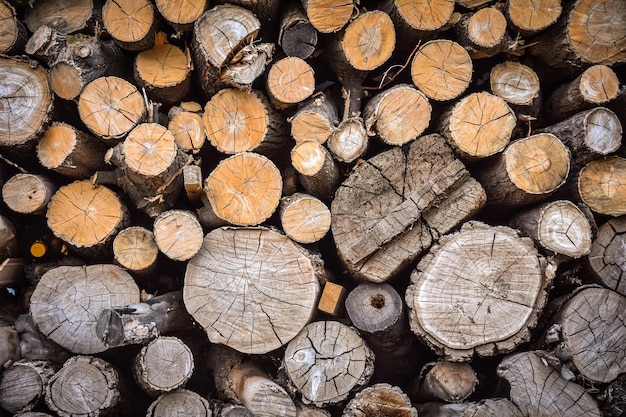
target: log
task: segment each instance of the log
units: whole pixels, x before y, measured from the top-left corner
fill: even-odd
[[[358,165],[338,189],[331,205],[331,229],[340,258],[351,273],[362,279],[375,282],[383,282],[396,275],[425,251],[438,236],[447,232],[477,212],[485,203],[484,189],[468,174],[461,162],[455,159],[451,150],[440,135],[432,134],[410,143],[406,152],[397,146]]]
[[[337,109],[333,102],[324,93],[317,94],[303,104],[289,120],[291,127],[291,135],[297,143],[309,140],[315,141],[321,144],[325,143],[335,130],[338,123],[339,123]]]
[[[619,92],[619,81],[617,76],[611,68],[605,65],[595,65],[588,68],[572,81],[561,85],[545,100],[545,109],[548,120],[553,123],[559,122],[575,114],[598,106],[609,102],[617,97]]]
[[[161,125],[156,123],[141,123],[132,129],[124,141],[109,150],[105,156],[105,162],[116,166],[117,183],[126,193],[137,207],[147,213],[150,217],[154,218],[174,206],[179,195],[182,190],[182,167],[190,161],[189,156],[179,149],[171,132]]]
[[[551,321],[558,331],[558,345],[555,351],[556,356],[566,363],[571,363],[574,369],[580,373],[585,379],[601,383],[609,383],[622,373],[626,367],[626,351],[623,344],[626,339],[626,332],[623,327],[624,314],[626,303],[625,297],[609,289],[597,287],[582,287],[573,294]]]
[[[473,59],[479,59],[488,58],[504,52],[510,52],[514,50],[517,44],[507,33],[507,21],[503,13],[497,7],[485,7],[473,13],[464,14],[459,21],[454,26],[460,44],[464,46]]]
[[[284,366],[290,381],[302,395],[302,399],[305,404],[312,404],[318,407],[340,403],[348,398],[351,392],[356,391],[367,384],[374,370],[374,355],[358,333],[347,326],[336,321],[317,321],[306,326],[287,346],[284,356]]]
[[[183,303],[181,291],[173,291],[124,306],[118,306],[103,309],[97,318],[95,331],[97,335],[107,347],[117,347],[130,344],[146,344],[160,335],[164,333],[180,330],[187,330],[192,328],[193,321],[185,309]]]
[[[394,51],[396,43],[396,34],[393,23],[388,14],[380,10],[373,10],[360,13],[356,19],[352,20],[344,30],[340,41],[342,49],[350,65],[358,70],[365,71],[370,71],[379,67],[389,59]]]
[[[120,231],[113,240],[113,256],[115,261],[122,267],[135,274],[144,275],[148,273],[154,272],[157,263],[158,249],[153,232],[141,226],[131,226]]]
[[[399,84],[382,91],[373,96],[364,108],[363,115],[366,129],[369,136],[377,135],[386,145],[402,145],[418,138],[427,128],[431,118],[431,106],[425,95],[417,89],[407,84]]]
[[[626,62],[626,15],[623,2],[619,0],[578,0],[567,4],[564,8],[558,21],[549,29],[532,39],[533,43],[538,42],[528,49],[529,53],[538,57],[550,66],[561,68],[574,68],[589,64],[598,64],[611,65]],[[612,22],[607,26],[607,22]]]
[[[183,387],[191,377],[194,371],[194,358],[191,350],[181,339],[170,336],[161,336],[153,340],[145,346],[141,350],[135,357],[133,364],[133,375],[138,385],[151,396],[155,396],[178,389]]]
[[[473,394],[475,389],[478,384],[478,378],[475,371],[469,363],[465,362],[452,362],[444,360],[440,360],[435,363],[426,364],[423,368],[415,392],[412,397],[420,402],[437,401],[441,401],[449,403],[457,403],[465,401],[469,396]]]
[[[131,51],[141,51],[150,48],[154,45],[156,30],[156,20],[157,18],[153,4],[146,0],[135,0],[128,2],[119,2],[115,0],[107,0],[102,8],[102,21],[105,29],[121,48]]]
[[[626,173],[626,159],[616,156],[610,156],[594,160],[585,165],[579,173],[577,183],[578,193],[583,202],[593,211],[599,214],[613,216],[620,216],[626,214],[626,183],[624,180]]]
[[[519,237],[516,231],[504,226],[493,227],[476,221],[469,221],[457,232],[443,237],[418,264],[411,275],[411,282],[405,294],[411,328],[415,334],[439,354],[450,361],[468,361],[474,356],[492,356],[513,351],[517,346],[530,339],[530,330],[537,324],[538,316],[546,302],[547,290],[554,275],[555,266],[547,263],[538,253],[530,239]]]
[[[365,154],[368,148],[368,136],[365,128],[363,119],[360,117],[350,117],[344,119],[330,137],[327,142],[327,146],[334,158],[341,162],[352,163]]]
[[[122,406],[125,393],[121,392],[120,375],[109,363],[99,358],[79,355],[68,359],[64,364],[61,370],[52,376],[46,388],[46,394],[45,398],[47,406],[60,417],[69,417],[79,415],[105,415],[118,412]],[[89,387],[88,391],[85,387]]]
[[[406,417],[418,417],[417,411],[412,405],[410,400],[406,394],[398,387],[383,383],[379,383],[366,388],[356,394],[354,398],[349,401],[343,411],[342,417],[372,417],[383,416]]]
[[[145,117],[146,111],[143,98],[135,86],[122,78],[111,76],[98,78],[87,85],[80,94],[78,105],[78,110],[81,120],[90,131],[110,145],[116,144]]]
[[[274,106],[279,109],[284,109],[302,102],[310,97],[313,93],[315,89],[315,81],[314,72],[310,65],[302,59],[297,57],[285,57],[273,63],[268,72],[266,80],[266,90],[271,101]]]
[[[587,258],[587,262],[591,271],[595,277],[602,285],[611,289],[626,297],[626,264],[623,259],[623,254],[622,249],[626,243],[626,217],[618,217],[609,220],[600,226],[596,237],[591,246],[590,252]]]
[[[18,173],[6,181],[2,187],[2,200],[8,207],[15,212],[23,214],[45,214],[50,199],[57,189],[56,185],[49,179],[42,175]]]
[[[203,146],[206,140],[206,132],[200,111],[193,111],[185,110],[179,106],[180,112],[173,107],[168,114],[169,120],[167,127],[172,134],[179,148],[189,153],[195,154],[199,152]]]
[[[427,40],[433,38],[437,33],[450,19],[453,13],[455,4],[454,0],[442,0],[428,1],[420,0],[416,2],[411,2],[400,0],[386,0],[380,4],[379,8],[389,14],[397,30],[399,39],[407,40],[403,47],[408,47],[409,50],[421,40]]]
[[[0,407],[14,414],[30,411],[42,401],[45,394],[45,388],[50,378],[54,375],[57,370],[52,363],[44,361],[35,361],[21,360],[14,363],[2,373],[0,381]]]
[[[209,366],[213,373],[218,394],[221,398],[244,406],[245,410],[239,410],[234,416],[251,414],[257,417],[273,417],[278,415],[288,417],[296,417],[296,408],[293,401],[284,389],[270,378],[266,372],[262,370],[260,366],[252,360],[233,350],[221,345],[214,345],[209,352]]]
[[[241,352],[258,354],[269,352],[282,346],[294,338],[311,319],[316,307],[320,286],[318,279],[323,270],[320,259],[306,252],[285,236],[264,228],[219,228],[208,233],[198,254],[189,261],[185,275],[183,298],[187,310],[204,329],[212,343],[222,343]]]
[[[354,1],[338,0],[302,0],[302,5],[311,24],[316,30],[322,33],[329,33],[338,32],[347,24],[353,13],[354,5]]]
[[[154,46],[141,52],[135,57],[134,66],[134,78],[140,88],[144,88],[149,97],[163,103],[173,103],[178,102],[185,97],[191,87],[191,72],[192,66],[191,57],[178,47],[167,42],[165,33],[160,32],[156,38]]]
[[[116,193],[104,186],[92,186],[88,180],[79,180],[62,187],[52,196],[46,214],[48,225],[55,236],[64,241],[73,249],[85,255],[95,255],[109,250],[109,246],[117,232],[128,225],[129,217],[127,209]]]
[[[487,193],[487,206],[498,207],[505,209],[517,208],[545,200],[554,192],[565,183],[570,171],[570,151],[555,135],[547,133],[540,133],[510,143],[502,153],[489,160],[475,175]]]
[[[282,177],[275,165],[267,158],[259,154],[248,152],[241,152],[221,161],[206,179],[204,189],[211,206],[218,217],[232,224],[242,226],[257,225],[268,219],[274,212],[279,204],[282,192]]]
[[[184,0],[156,0],[155,5],[160,15],[176,30],[177,34],[184,32],[193,30],[194,23],[202,14],[208,6],[208,2],[205,0],[200,0],[192,2]]]
[[[411,80],[428,98],[439,101],[447,101],[457,98],[468,88],[472,78],[473,65],[471,57],[463,47],[454,41],[443,39],[438,39],[427,42],[420,46],[411,63]]]
[[[254,417],[251,411],[245,407],[241,405],[236,405],[231,403],[225,402],[219,400],[211,399],[210,402],[213,415],[212,417]]]
[[[15,8],[10,4],[4,0],[0,1],[0,54],[17,55],[23,51],[28,38],[28,33],[26,28],[22,22],[18,17]]]
[[[41,26],[48,26],[62,33],[67,34],[73,33],[86,28],[94,18],[94,5],[92,0],[52,0],[50,1],[33,3],[25,14],[24,21],[30,31],[34,33]]]
[[[53,107],[53,96],[48,83],[48,71],[41,66],[32,67],[27,60],[17,58],[1,57],[0,62],[0,71],[3,75],[3,87],[0,93],[0,98],[3,110],[0,117],[0,149],[4,155],[14,157],[20,160],[25,159],[27,154],[32,153],[39,138],[44,132],[50,120]]]
[[[154,238],[159,251],[171,259],[177,261],[186,261],[192,258],[201,248],[204,235],[202,227],[197,217],[192,211],[176,209],[163,212],[155,219],[153,228]]]
[[[42,166],[72,179],[87,179],[97,171],[105,168],[104,156],[106,151],[105,145],[95,137],[79,130],[73,126],[62,122],[53,122],[38,143],[37,148],[37,157]]]
[[[463,403],[455,404],[431,402],[417,405],[420,417],[491,417],[495,416],[504,417],[523,417],[522,412],[509,400],[505,398],[498,398],[494,399],[487,399],[476,402]]]
[[[286,235],[298,243],[313,243],[318,241],[324,237],[330,229],[331,217],[330,209],[319,199],[303,193],[296,193],[282,198],[281,198],[279,215],[282,228]]]
[[[167,417],[172,415],[176,416],[183,415],[191,415],[201,417],[212,417],[213,415],[208,401],[194,391],[183,389],[179,389],[175,391],[162,394],[150,404],[146,413],[146,417]]]
[[[306,405],[300,402],[296,402],[296,417],[331,417],[331,414],[326,410],[316,407],[310,405]]]
[[[307,59],[315,52],[318,40],[318,33],[309,20],[300,2],[293,1],[284,5],[281,15],[277,42],[287,56],[296,57],[303,59]]]
[[[602,156],[611,154],[618,150],[622,142],[622,126],[616,115],[609,109],[602,107],[595,108],[580,112],[556,124],[541,129],[542,132],[554,134],[570,149],[572,156],[573,172],[577,172],[587,163]]]
[[[231,154],[252,151],[270,156],[283,148],[287,142],[287,127],[284,117],[272,109],[270,102],[261,91],[254,90],[249,92],[231,88],[225,88],[218,91],[206,104],[203,116],[204,127],[208,138],[212,145],[222,153]]]
[[[107,347],[97,335],[96,327],[99,314],[107,308],[131,304],[139,301],[139,289],[129,274],[117,266],[100,264],[85,266],[60,266],[52,269],[44,274],[31,295],[30,306],[30,313],[34,322],[42,333],[54,342],[72,352],[82,354],[91,354],[105,351]]]
[[[474,162],[503,151],[509,143],[517,121],[514,113],[504,100],[487,92],[479,92],[470,94],[459,100],[445,111],[439,123],[438,130],[444,136],[459,158],[467,162]]]
[[[341,180],[339,168],[329,151],[321,143],[314,141],[303,141],[296,144],[291,151],[291,161],[292,165],[297,171],[299,181],[303,188],[309,193],[323,200],[330,200],[333,196]]]
[[[570,201],[566,200],[557,200],[538,205],[529,209],[520,211],[512,217],[509,223],[512,227],[520,230],[523,234],[532,238],[538,248],[542,248],[547,255],[561,255],[566,259],[577,259],[589,254],[592,246],[593,232],[589,220],[583,211]]]
[[[498,375],[509,383],[511,400],[517,406],[524,416],[533,417],[545,416],[545,415],[569,417],[600,417],[601,415],[597,405],[589,394],[580,386],[561,377],[559,370],[551,366],[549,358],[543,351],[530,351],[509,355],[502,360],[497,369]]]
[[[346,289],[342,286],[329,281],[325,283],[318,305],[318,310],[332,316],[338,316],[342,310],[346,292]]]
[[[509,0],[506,4],[506,12],[510,25],[524,36],[529,36],[541,32],[556,22],[562,11],[561,1],[557,0],[550,0],[539,2],[534,2],[531,0]]]

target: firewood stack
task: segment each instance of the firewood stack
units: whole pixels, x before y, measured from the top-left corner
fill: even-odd
[[[218,2],[173,0],[0,0],[0,416],[253,416],[262,417],[499,416],[626,416],[626,155],[623,127],[626,123],[626,8],[625,0],[264,0]]]

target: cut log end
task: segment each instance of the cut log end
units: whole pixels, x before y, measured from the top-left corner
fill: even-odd
[[[579,85],[580,95],[588,102],[595,104],[602,104],[607,102],[616,98],[619,92],[619,81],[617,76],[611,68],[604,65],[594,65],[583,72]]]
[[[392,0],[398,13],[407,24],[412,28],[421,32],[434,31],[443,27],[450,19],[454,10],[455,3],[454,0],[440,0],[428,1],[420,0],[416,3],[411,1],[401,0]]]
[[[198,153],[204,144],[206,139],[206,134],[201,116],[195,113],[188,111],[182,111],[171,118],[168,125],[168,129],[172,134],[179,148],[185,151],[193,153]]]
[[[626,180],[626,159],[615,156],[611,156],[595,160],[589,163],[580,171],[578,179],[578,191],[584,203],[592,210],[597,213],[613,216],[620,216],[626,214]]]
[[[480,10],[472,15],[469,19],[468,24],[468,36],[471,41],[481,47],[486,48],[490,48],[499,44],[502,40],[506,32],[507,22],[503,14],[497,9],[493,7],[489,7]]]
[[[164,212],[155,219],[153,228],[154,232],[154,238],[159,250],[169,258],[178,261],[186,261],[192,258],[201,248],[204,235],[202,227],[198,219],[192,212],[184,210],[170,210]]]
[[[327,206],[320,200],[312,196],[300,193],[281,198],[280,218],[282,227],[286,234],[295,241],[301,243],[313,243],[318,241],[323,238],[330,229],[331,219],[331,213]]]
[[[355,69],[360,70],[367,71],[375,69],[379,67],[390,58],[395,48],[396,39],[396,35],[393,23],[388,14],[379,10],[367,12],[361,14],[347,26],[341,41],[341,45],[348,61]]]
[[[379,383],[364,389],[355,396],[346,406],[341,417],[372,417],[376,416],[409,417],[418,417],[417,410],[413,407],[409,398],[400,388],[384,383]]]
[[[160,395],[157,399],[152,402],[148,408],[146,415],[148,417],[163,417],[188,415],[192,415],[200,417],[211,417],[213,414],[208,401],[194,391],[183,389],[178,390]]]
[[[353,13],[354,5],[353,1],[345,0],[303,0],[304,9],[311,25],[321,33],[330,33],[337,32],[346,25]]]
[[[18,213],[25,214],[44,214],[48,204],[53,194],[56,190],[56,186],[48,179],[44,176],[32,174],[18,173],[6,181],[2,187],[2,199],[7,206],[12,210]]]
[[[367,150],[369,143],[368,136],[362,118],[358,117],[350,117],[343,120],[327,141],[327,147],[333,155],[338,161],[349,163],[364,155]]]
[[[626,263],[623,262],[623,248],[626,247],[626,217],[618,217],[609,220],[599,228],[597,238],[593,241],[589,255],[587,259],[589,265],[592,272],[599,280],[603,285],[623,295],[626,295]]]
[[[162,336],[155,339],[142,348],[135,358],[133,366],[133,374],[135,379],[146,392],[152,395],[173,391],[184,386],[191,377],[194,370],[194,358],[191,350],[180,338]]]
[[[536,33],[555,23],[561,14],[562,9],[560,0],[548,0],[538,3],[531,0],[510,0],[507,4],[507,13],[512,25],[520,30],[525,34],[529,34]]]
[[[134,226],[125,229],[119,232],[113,241],[113,252],[115,260],[123,267],[131,271],[139,272],[147,270],[155,264],[159,250],[152,232],[140,226]]]
[[[534,70],[527,66],[517,62],[511,61],[507,61],[493,67],[490,74],[490,86],[493,94],[512,104],[519,105],[530,105],[539,97],[540,91],[540,85],[539,78]]]
[[[173,163],[177,153],[177,147],[175,139],[171,132],[160,124],[152,123],[142,123],[132,130],[124,141],[122,150],[125,162],[132,171],[147,177],[156,177],[166,172]]]
[[[180,101],[188,92],[191,82],[191,68],[186,54],[179,48],[173,45],[165,43],[160,43],[149,49],[139,53],[135,59],[135,78],[140,86],[145,87],[148,94],[165,103],[172,103]]]
[[[478,383],[478,378],[475,371],[469,363],[461,362],[452,362],[441,360],[434,365],[430,365],[430,369],[426,373],[422,382],[420,393],[421,398],[428,400],[434,400],[448,402],[461,402],[468,398],[474,391]]]
[[[313,70],[307,62],[300,58],[294,57],[288,57],[275,62],[270,69],[267,76],[267,91],[274,105],[279,108],[285,108],[301,102],[305,100],[312,95],[315,89],[315,80]]]
[[[107,31],[114,39],[118,41],[121,47],[133,51],[142,50],[152,47],[154,40],[154,26],[156,17],[154,7],[151,3],[146,0],[135,0],[121,3],[113,0],[107,0],[102,9],[102,21]]]
[[[191,2],[184,0],[156,0],[155,4],[160,14],[177,30],[189,30],[193,28],[193,24],[203,13],[207,6],[207,0],[199,0]]]

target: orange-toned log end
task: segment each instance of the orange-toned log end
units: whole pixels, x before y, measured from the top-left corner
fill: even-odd
[[[291,135],[296,142],[311,140],[324,144],[335,130],[338,123],[338,113],[335,105],[324,94],[320,94],[311,99],[298,110],[292,118],[288,119],[291,124]]]
[[[342,286],[331,282],[327,282],[324,287],[318,305],[318,310],[329,315],[337,315],[341,309],[346,293],[346,289]]]
[[[578,178],[578,190],[583,201],[592,210],[596,213],[613,216],[621,216],[626,214],[626,159],[614,156],[595,160],[587,164],[581,171]]]
[[[119,139],[135,127],[144,116],[145,112],[144,100],[141,94],[134,85],[121,78],[110,76],[96,79],[87,85],[83,90],[79,98],[78,109],[80,117],[90,131],[105,139]]]
[[[282,228],[286,235],[295,241],[301,243],[313,243],[318,241],[324,237],[330,229],[331,219],[331,214],[329,209],[322,201],[315,197],[304,193],[296,193],[290,196],[282,197],[280,205],[280,219]]]
[[[119,2],[114,0],[107,0],[102,9],[102,19],[104,26],[107,31],[114,39],[118,41],[123,48],[131,50],[142,50],[151,47],[154,40],[154,34],[153,27],[155,20],[155,13],[154,8],[148,0],[128,0],[123,2]]]
[[[461,95],[468,87],[471,80],[473,67],[471,58],[466,50],[458,43],[448,40],[441,39],[428,42],[421,46],[413,59],[411,67],[411,75],[413,83],[429,98],[440,101],[451,100]]]
[[[23,173],[18,173],[6,181],[2,187],[2,199],[7,206],[12,210],[18,213],[27,214],[43,214],[52,195],[56,191],[56,187],[50,180],[43,176],[39,175]]]
[[[444,26],[450,19],[454,10],[455,0],[394,0],[396,9],[403,18],[403,20],[413,28],[420,31],[434,31]]]
[[[268,73],[267,78],[267,91],[274,105],[279,108],[285,108],[303,101],[311,96],[315,89],[315,83],[314,72],[310,65],[302,59],[297,57],[288,57],[280,60],[273,64]]]
[[[126,139],[123,143],[123,151],[126,163],[131,170],[147,177],[155,177],[165,173],[175,160],[177,153],[177,146],[174,138],[171,132],[161,125],[154,123],[145,123],[139,125],[131,131]]]
[[[208,199],[216,215],[232,224],[243,226],[256,225],[268,219],[274,212],[279,204],[282,192],[282,178],[280,172],[268,158],[254,153],[244,152],[232,156],[222,161],[210,174],[206,180],[204,189]]]
[[[502,40],[506,33],[507,23],[506,19],[500,11],[494,7],[489,7],[480,10],[471,16],[468,23],[468,36],[470,40],[479,46],[487,48],[493,47],[499,44]]]
[[[178,146],[185,151],[193,153],[199,152],[206,140],[206,134],[201,116],[195,113],[188,111],[183,111],[173,116],[168,125],[168,129],[172,134]]]
[[[80,248],[102,245],[118,231],[126,219],[126,209],[117,195],[111,190],[104,186],[94,186],[87,180],[82,181],[76,181],[59,189],[52,197],[48,207],[47,217],[49,227],[56,236],[73,246]]]
[[[507,4],[507,13],[510,21],[513,26],[526,33],[536,33],[546,28],[556,22],[562,11],[561,0],[546,0],[539,2],[535,0],[509,0]]]
[[[15,10],[11,5],[2,0],[0,3],[0,53],[6,53],[12,49],[18,40],[19,34],[18,18],[17,18]]]
[[[354,6],[354,2],[349,0],[303,0],[302,3],[311,25],[321,33],[330,33],[337,32],[346,25],[353,13]]]
[[[342,48],[349,62],[354,68],[365,71],[376,69],[389,59],[395,48],[396,40],[396,34],[393,23],[388,14],[379,10],[364,13],[351,22],[347,27],[341,42]]]
[[[130,271],[137,272],[145,271],[156,263],[159,251],[152,231],[139,226],[134,226],[125,229],[119,232],[113,241],[113,252],[115,260],[123,267]]]
[[[202,227],[196,215],[190,211],[182,210],[169,210],[159,215],[155,220],[153,230],[155,242],[159,250],[170,259],[178,261],[186,261],[192,258],[200,249],[202,245],[204,235]]]
[[[61,61],[50,69],[50,85],[54,92],[60,97],[67,100],[71,100],[79,96],[84,87],[83,79],[77,67]]]
[[[191,29],[193,24],[201,15],[207,7],[207,0],[196,0],[192,1],[186,0],[156,0],[155,4],[160,14],[177,29]]]
[[[180,101],[188,91],[191,83],[191,69],[185,54],[181,49],[173,45],[165,43],[166,44],[158,44],[153,47],[138,54],[135,61],[135,77],[140,86],[146,87],[148,93],[153,95],[158,99],[168,103],[172,103]]]
[[[269,114],[263,102],[254,92],[248,92],[235,89],[222,89],[217,93],[206,104],[203,116],[204,125],[208,139],[220,152],[231,154],[255,149],[265,138],[269,124]]]
[[[588,102],[596,104],[600,104],[608,102],[616,98],[619,92],[619,80],[615,72],[609,67],[605,65],[594,65],[586,70],[582,75],[579,86],[581,96]]]

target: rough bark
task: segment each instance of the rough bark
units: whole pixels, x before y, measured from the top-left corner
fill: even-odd
[[[286,55],[306,59],[310,57],[316,50],[318,39],[318,33],[309,20],[300,2],[294,1],[285,4],[281,12],[280,28],[278,35],[278,43]]]

